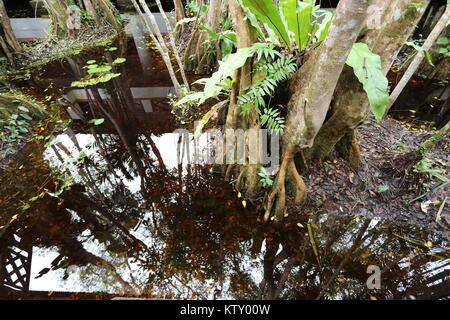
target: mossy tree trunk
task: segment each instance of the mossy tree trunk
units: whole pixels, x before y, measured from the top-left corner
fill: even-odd
[[[450,135],[450,120],[446,125],[441,128],[437,133],[422,143],[419,148],[419,153],[424,156],[425,156],[433,151],[438,142],[444,139]]]

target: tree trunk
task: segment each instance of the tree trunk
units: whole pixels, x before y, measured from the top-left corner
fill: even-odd
[[[180,0],[173,0],[174,4],[175,12],[176,21],[178,22],[183,19],[185,18],[185,13],[182,1]]]
[[[8,16],[4,4],[3,0],[0,0],[0,19],[4,34],[5,34],[5,39],[8,45],[16,52],[21,52],[22,48],[20,44],[16,38],[11,26],[9,17]]]
[[[92,0],[83,0],[83,3],[85,7],[87,13],[92,16],[92,17],[97,24],[99,22],[99,18],[95,10],[91,1]]]
[[[181,87],[179,82],[177,78],[170,58],[169,51],[161,34],[156,21],[153,15],[144,1],[140,0],[139,1],[145,12],[145,16],[142,12],[141,9],[135,0],[131,0],[136,10],[139,14],[150,36],[162,58],[168,70],[169,75],[174,86],[176,92],[179,97],[181,93]],[[147,21],[146,16],[149,18],[152,26],[151,28]]]
[[[336,90],[329,120],[322,126],[311,149],[305,153],[308,160],[315,159],[322,160],[328,156],[339,141],[343,144],[337,148],[341,155],[345,157],[354,166],[358,166],[360,156],[359,147],[355,140],[356,134],[352,132],[370,114],[370,107],[366,93],[350,67],[346,66],[340,77]],[[382,70],[384,74],[388,72],[401,47],[413,32],[414,28],[430,1],[424,0],[420,2],[421,7],[411,7],[409,1],[397,0],[385,7],[381,16],[385,17],[380,28],[368,32],[363,40],[374,53],[380,55],[382,63]]]
[[[425,56],[425,51],[428,51],[433,45],[436,41],[439,36],[450,21],[450,5],[448,5],[444,13],[423,45],[422,50],[418,51],[414,59],[411,63],[400,81],[397,85],[392,93],[391,93],[388,106],[386,110],[386,114],[395,102],[412,77],[416,72],[422,61]]]
[[[244,129],[250,129],[257,135],[251,143],[254,149],[250,150],[250,146],[246,143],[244,148],[248,148],[243,152],[249,156],[245,159],[246,166],[241,166],[238,180],[236,185],[238,190],[245,191],[246,199],[254,199],[258,193],[259,189],[258,172],[261,166],[261,137],[259,136],[260,122],[259,115],[255,108],[251,105],[248,117],[248,123],[245,123],[242,118],[238,121],[240,117],[237,101],[237,96],[253,84],[252,73],[252,60],[250,57],[244,65],[236,75],[234,79],[236,86],[233,86],[232,102],[230,102],[228,113],[231,119],[227,119],[229,125],[228,129],[237,129],[239,121]],[[228,4],[230,13],[237,36],[237,45],[238,49],[251,47],[256,42],[256,33],[254,29],[245,18],[245,14],[240,4],[234,0],[230,0]],[[253,161],[249,161],[251,157],[255,157]]]
[[[189,90],[189,84],[184,70],[182,61],[181,61],[177,46],[176,47],[173,31],[173,29],[169,20],[163,8],[160,0],[156,0],[157,5],[162,16],[165,22],[168,32],[169,38],[173,53],[178,64],[180,69],[180,73],[182,77],[183,81],[185,87]]]
[[[311,147],[316,136],[325,119],[333,94],[348,55],[362,28],[367,15],[369,5],[373,1],[365,0],[341,0],[337,8],[335,16],[326,39],[299,70],[296,75],[292,87],[294,91],[288,106],[289,110],[283,144],[284,150],[282,156],[282,163],[268,200],[264,219],[269,220],[273,207],[277,221],[283,216],[286,196],[285,185],[290,184],[293,189],[295,203],[300,204],[306,199],[306,187],[301,177],[298,173],[293,160],[295,153],[301,148]]]
[[[59,37],[70,36],[74,36],[74,30],[70,23],[73,22],[68,9],[73,2],[69,2],[69,0],[43,0],[51,20],[52,32],[55,35]],[[120,32],[122,26],[119,13],[111,3],[110,0],[82,0],[82,1],[87,13],[91,15],[97,24],[103,23],[107,23]],[[81,16],[80,19],[84,19]]]
[[[13,54],[16,52],[21,52],[22,48],[15,36],[12,29],[9,18],[6,11],[3,0],[0,0],[0,29],[1,27],[0,34],[0,51],[2,51],[4,56],[5,56],[12,67],[15,67],[15,60]]]
[[[200,74],[209,72],[212,65],[216,65],[216,55],[211,50],[205,42],[209,40],[213,42],[216,41],[211,39],[206,31],[200,29],[199,27],[205,24],[218,34],[219,28],[222,18],[222,0],[211,0],[209,4],[209,8],[206,16],[206,20],[200,22],[196,24],[196,28],[192,34],[184,54],[184,66],[187,71],[195,71]],[[213,43],[209,45],[216,47]]]
[[[177,23],[181,21],[181,20],[185,18],[185,13],[183,4],[181,0],[173,0],[174,4],[174,8],[176,21]],[[176,39],[180,39],[182,35],[183,35],[185,31],[185,27],[184,24],[180,24],[176,26],[175,30],[174,35]]]

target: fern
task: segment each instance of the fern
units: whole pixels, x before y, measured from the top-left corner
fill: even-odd
[[[285,119],[280,114],[280,110],[271,108],[265,108],[262,114],[260,114],[261,125],[266,125],[267,123],[267,127],[271,130],[273,130],[279,133],[283,132],[285,128]]]
[[[256,68],[255,73],[264,75],[264,78],[255,82],[242,94],[238,98],[238,102],[241,108],[241,112],[244,116],[248,115],[252,106],[260,114],[262,126],[267,124],[269,129],[274,130],[280,133],[284,128],[284,118],[280,116],[279,111],[271,108],[267,108],[265,101],[265,97],[273,95],[279,82],[286,80],[292,73],[296,71],[296,65],[293,59],[286,58],[272,48],[267,48],[258,49],[257,56],[260,62]]]

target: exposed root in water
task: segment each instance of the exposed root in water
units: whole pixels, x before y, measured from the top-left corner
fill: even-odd
[[[298,173],[293,159],[295,146],[289,145],[286,150],[279,171],[267,200],[266,208],[264,216],[264,221],[267,221],[270,217],[271,213],[274,212],[275,218],[276,220],[280,220],[283,216],[286,204],[286,185],[289,185],[289,190],[293,190],[294,198],[294,204],[299,205],[306,201],[307,189],[302,178]]]

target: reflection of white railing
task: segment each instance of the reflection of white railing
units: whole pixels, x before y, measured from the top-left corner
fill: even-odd
[[[131,89],[131,91],[134,101],[139,103],[142,107],[144,112],[150,113],[155,111],[152,104],[152,99],[157,99],[166,98],[170,94],[174,94],[174,87],[136,87]],[[73,89],[68,92],[64,97],[73,104],[68,108],[68,112],[72,119],[78,119],[82,120],[84,118],[83,113],[79,108],[78,103],[83,102],[89,101],[87,91],[91,90],[79,89]],[[99,92],[102,99],[106,100],[110,99],[105,89],[99,89]]]

